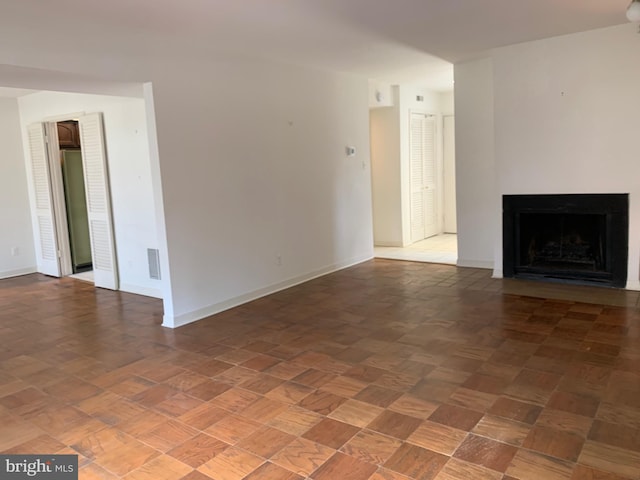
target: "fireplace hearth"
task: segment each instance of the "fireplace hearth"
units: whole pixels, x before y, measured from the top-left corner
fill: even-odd
[[[623,288],[626,284],[628,247],[628,194],[568,194],[564,195],[503,195],[503,271],[505,277],[527,278],[570,283],[597,285]]]

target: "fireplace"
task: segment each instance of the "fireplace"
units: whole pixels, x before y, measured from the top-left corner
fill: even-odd
[[[564,195],[503,195],[503,271],[505,277],[527,278],[624,288],[627,280],[628,234],[628,194],[568,194]]]

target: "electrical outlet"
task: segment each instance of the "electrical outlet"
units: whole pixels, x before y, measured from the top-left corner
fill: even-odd
[[[18,256],[19,254],[19,247],[12,247],[11,250],[11,255],[14,256]]]

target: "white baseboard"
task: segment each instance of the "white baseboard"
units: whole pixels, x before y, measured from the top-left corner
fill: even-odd
[[[374,244],[375,247],[397,247],[402,248],[403,246],[402,242],[394,242],[388,241],[390,242],[384,241],[375,241]]]
[[[461,259],[459,258],[457,262],[458,267],[480,268],[487,269],[494,269],[494,261],[471,260],[465,259]]]
[[[493,270],[492,278],[499,279],[500,279],[504,278],[503,273],[503,269],[499,269],[495,268]]]
[[[163,295],[162,291],[159,289],[145,287],[129,284],[121,284],[119,290],[125,292],[144,296],[162,299]]]
[[[0,271],[0,279],[8,278],[25,275],[34,273],[38,272],[36,266],[24,268],[14,270]]]
[[[371,254],[366,256],[354,258],[347,261],[327,266],[309,273],[294,277],[242,295],[183,314],[172,316],[165,315],[163,318],[163,326],[170,328],[176,328],[199,320],[274,293],[331,273],[335,272],[372,259]]]

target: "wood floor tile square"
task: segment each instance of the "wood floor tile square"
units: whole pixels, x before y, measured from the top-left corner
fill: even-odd
[[[329,447],[333,449],[338,449],[346,442],[352,438],[359,430],[359,428],[349,424],[334,420],[329,418],[325,418],[305,433],[302,437],[306,439]]]
[[[213,379],[220,382],[229,384],[235,386],[239,385],[258,376],[259,372],[257,371],[239,366],[235,366],[217,375]]]
[[[488,468],[499,472],[504,473],[518,450],[516,447],[502,443],[483,437],[478,436],[474,434],[470,434],[455,452],[454,457],[472,463],[484,466]]]
[[[462,387],[454,391],[454,392],[449,398],[447,402],[452,405],[458,406],[481,412],[487,411],[495,402],[498,399],[497,395],[486,393],[477,390],[473,390]]]
[[[536,425],[552,428],[557,428],[568,433],[572,433],[581,437],[587,437],[593,423],[593,418],[581,416],[558,410],[550,409],[545,408],[541,413],[536,422]]]
[[[295,439],[295,436],[288,434],[277,429],[264,426],[257,431],[239,442],[237,446],[242,449],[261,457],[265,458],[269,458]]]
[[[370,464],[381,465],[389,459],[402,443],[400,440],[389,437],[370,430],[362,430],[344,445],[341,449],[342,452]]]
[[[377,472],[372,475],[369,480],[410,480],[409,477],[385,468],[379,468]]]
[[[186,391],[189,396],[205,401],[209,401],[221,394],[231,389],[231,385],[208,379],[206,381]]]
[[[198,431],[187,425],[177,420],[168,420],[158,425],[147,433],[143,434],[138,437],[147,444],[158,450],[165,452],[183,443],[198,434]]]
[[[172,449],[167,452],[168,455],[194,468],[196,468],[205,463],[228,448],[229,444],[203,433],[201,433],[188,440]]]
[[[173,458],[166,455],[161,455],[146,463],[139,468],[127,475],[123,480],[156,480],[160,478],[179,478],[187,474],[192,470],[191,467]]]
[[[388,372],[382,369],[374,367],[363,365],[356,366],[344,373],[345,376],[364,382],[370,383],[374,382]]]
[[[554,428],[538,426],[534,426],[527,437],[523,445],[526,448],[546,454],[550,456],[574,462],[576,461],[584,442],[584,438],[574,434],[565,432]]]
[[[280,362],[280,359],[266,355],[260,354],[240,364],[242,367],[247,368],[254,370],[261,371],[267,370],[268,368],[272,367]]]
[[[481,373],[473,373],[462,385],[462,387],[472,390],[480,391],[480,392],[497,395],[501,394],[510,382],[506,379]]]
[[[166,421],[168,417],[156,412],[147,410],[131,418],[117,424],[117,428],[130,435],[137,437],[150,431],[158,425]]]
[[[328,415],[329,417],[355,426],[363,428],[382,413],[384,409],[373,405],[355,400],[348,400]]]
[[[309,475],[317,469],[336,452],[335,450],[320,444],[301,438],[297,438],[292,442],[281,450],[271,458],[272,462],[284,468],[289,471],[305,476]]]
[[[539,406],[503,397],[499,397],[490,409],[489,407],[488,413],[520,422],[531,424],[535,423],[535,422],[543,408]]]
[[[367,426],[369,429],[403,440],[410,436],[418,427],[422,422],[422,420],[402,414],[394,412],[386,409]]]
[[[287,404],[264,397],[256,401],[246,408],[240,411],[239,414],[245,417],[260,423],[266,423],[277,416],[288,408]]]
[[[389,410],[416,418],[419,418],[425,420],[438,408],[439,404],[434,402],[426,401],[409,394],[404,394],[388,407]]]
[[[147,388],[141,392],[134,395],[130,398],[141,405],[147,407],[152,407],[170,398],[178,393],[178,390],[166,384],[160,384]]]
[[[368,480],[372,474],[376,472],[377,466],[365,462],[357,458],[337,452],[317,470],[310,476],[315,480],[334,480],[337,478],[348,478],[351,480]]]
[[[164,382],[163,381],[163,385],[168,385],[174,388],[179,391],[186,391],[191,389],[209,380],[208,377],[194,372],[188,371],[184,372],[170,378]]]
[[[309,387],[315,388],[319,388],[336,378],[336,375],[326,372],[310,368],[305,371],[301,374],[293,378],[292,381],[302,384]]]
[[[630,480],[629,477],[624,477],[608,472],[606,472],[582,465],[576,465],[570,480]]]
[[[435,479],[437,480],[499,480],[503,479],[503,475],[496,471],[488,469],[479,465],[463,461],[455,458],[451,458]]]
[[[517,453],[512,460],[511,464],[507,470],[506,474],[518,479],[566,480],[571,478],[573,467],[573,463],[555,458],[549,457],[539,453],[527,450],[521,449]]]
[[[204,464],[199,467],[198,471],[216,480],[241,480],[264,463],[263,459],[234,447],[230,447]]]
[[[104,452],[96,456],[95,462],[109,471],[118,475],[123,476],[136,469],[144,465],[159,455],[161,453],[149,446],[134,440],[130,440],[126,445],[122,445]]]
[[[293,364],[285,362],[282,362],[271,367],[264,372],[272,376],[285,380],[290,380],[306,371],[307,367],[300,365]],[[271,354],[275,353],[272,350]]]
[[[269,462],[268,462],[259,467],[242,480],[304,480],[304,477],[289,471],[279,466]]]
[[[468,431],[472,429],[479,421],[482,418],[483,414],[469,409],[452,405],[447,404],[439,406],[428,419],[433,422],[441,423],[461,430]]]
[[[168,391],[169,396],[176,393],[173,389],[161,390],[156,389],[151,391],[149,394],[148,403],[143,394],[158,384],[148,379],[136,376],[127,375],[126,377],[119,377],[124,379],[123,380],[108,386],[104,387],[108,391],[135,401],[139,399],[148,404],[145,406],[151,406],[153,401],[153,395],[162,395],[162,391]]]
[[[313,411],[322,415],[328,415],[346,401],[346,398],[337,396],[330,393],[319,391],[315,391],[299,402],[298,405],[306,409]]]
[[[430,480],[434,479],[447,462],[448,457],[417,446],[406,443],[404,443],[384,465],[384,467],[412,478],[422,480]]]
[[[547,407],[568,412],[579,415],[590,417],[595,416],[599,406],[599,401],[596,399],[588,396],[559,391],[553,393],[547,404]]]
[[[113,474],[109,472],[102,467],[94,463],[89,464],[79,468],[79,478],[82,478],[84,480],[118,480],[120,477]]]
[[[412,444],[422,447],[435,452],[450,456],[460,445],[468,433],[439,423],[425,421],[408,437],[407,441]]]
[[[640,429],[640,410],[623,405],[613,404],[609,402],[602,402],[596,416],[597,419],[609,422],[629,425]]]
[[[249,436],[261,428],[261,424],[247,418],[236,415],[232,415],[224,418],[204,430],[204,432],[232,445]]]
[[[446,402],[453,393],[460,388],[460,384],[447,382],[428,380],[430,379],[423,379],[416,384],[410,391],[411,394],[423,400],[433,402],[442,403]]]
[[[595,420],[588,435],[589,440],[610,445],[628,450],[636,451],[640,451],[640,432],[636,428],[625,425],[616,424]]]
[[[253,403],[263,398],[258,394],[239,388],[233,388],[217,396],[209,402],[211,405],[235,413],[243,410]]]
[[[397,391],[377,386],[378,385],[370,385],[358,393],[354,398],[354,399],[384,408],[389,406],[400,397],[402,396],[402,393]]]
[[[268,425],[293,435],[301,435],[323,419],[323,416],[300,407],[292,406],[268,422],[267,423]]]
[[[233,367],[233,365],[229,363],[224,362],[217,359],[210,359],[203,362],[199,362],[189,366],[189,370],[207,377],[214,377]],[[164,381],[162,380],[156,380],[159,381]]]
[[[285,382],[268,391],[265,395],[266,397],[286,404],[295,405],[315,390],[313,388],[292,382]]]
[[[339,376],[319,388],[322,390],[346,398],[352,398],[364,389],[367,385],[367,383],[345,376]]]
[[[590,440],[587,440],[584,445],[579,458],[578,463],[598,469],[606,472],[610,472],[631,478],[640,478],[640,453],[601,443]]]
[[[170,398],[154,406],[153,409],[165,415],[172,417],[178,417],[196,408],[204,403],[203,401],[182,393],[178,393]]]
[[[65,445],[56,439],[46,434],[43,434],[30,439],[22,443],[16,445],[2,452],[4,454],[39,454],[42,452],[56,452],[64,448]]]
[[[210,405],[205,403],[186,413],[179,417],[178,420],[185,424],[198,430],[203,430],[215,423],[230,415],[230,412]]]
[[[530,432],[532,426],[504,418],[486,414],[474,428],[472,432],[478,435],[489,438],[496,441],[506,443],[518,447],[522,446]]]

